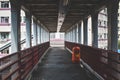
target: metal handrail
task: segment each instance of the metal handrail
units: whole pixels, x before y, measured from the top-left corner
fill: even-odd
[[[0,47],[0,52],[10,47],[11,45],[11,41],[9,41],[9,42]],[[26,41],[26,39],[22,39],[24,40],[21,40],[21,44],[24,44]]]

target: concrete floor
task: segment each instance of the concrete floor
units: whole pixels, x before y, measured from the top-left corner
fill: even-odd
[[[57,47],[52,47],[54,48],[50,48],[45,56],[42,60],[42,62],[38,64],[38,68],[34,71],[33,71],[31,80],[94,80],[90,78],[87,74],[84,69],[80,67],[80,64],[76,63],[72,63],[71,59],[71,55],[68,51],[63,48]]]

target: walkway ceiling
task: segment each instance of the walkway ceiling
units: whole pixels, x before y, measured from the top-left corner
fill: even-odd
[[[96,11],[97,10],[104,5],[104,3],[108,0],[63,0],[63,5],[67,4],[67,6],[63,6],[66,8],[62,10],[64,10],[63,13],[62,12],[61,14],[59,9],[61,9],[59,5],[61,0],[23,0],[24,2],[23,6],[27,8],[37,19],[47,27],[50,32],[55,32],[57,31],[58,17],[59,19],[58,14],[64,15],[62,14],[65,14],[65,18],[61,28],[60,31],[63,32],[64,32],[71,27],[77,22],[84,18],[85,17],[89,16],[91,13],[92,12]]]

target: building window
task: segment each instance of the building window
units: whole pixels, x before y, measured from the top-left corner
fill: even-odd
[[[107,21],[104,21],[104,26],[108,27],[107,26]]]
[[[120,34],[118,34],[118,38],[120,38]]]
[[[99,37],[100,37],[101,40],[102,38],[102,34],[101,33]]]
[[[118,27],[118,31],[120,31],[120,27]]]
[[[101,26],[101,20],[98,20],[98,25]]]
[[[1,8],[9,8],[9,1],[1,1]]]
[[[23,23],[25,23],[26,19],[25,15],[24,17],[23,15]]]
[[[1,36],[1,39],[8,39],[9,37],[9,32],[2,32],[1,34],[0,32]]]
[[[9,17],[0,17],[0,23],[9,23]]]
[[[107,33],[104,33],[104,39],[107,39]]]

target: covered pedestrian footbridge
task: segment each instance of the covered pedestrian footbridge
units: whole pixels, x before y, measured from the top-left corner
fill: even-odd
[[[118,46],[118,18],[119,0],[10,0],[11,8],[11,25],[12,23],[11,31],[11,53],[13,53],[7,56],[0,58],[0,80],[120,80],[120,55],[118,52],[117,54]],[[103,8],[107,8],[107,17],[108,35],[108,41],[107,50],[98,48],[98,14]],[[65,32],[65,46],[64,48],[58,47],[50,47],[50,33],[52,33],[53,32]],[[21,40],[20,35],[21,35],[20,31],[21,29],[20,21],[21,23],[20,17],[20,13],[21,9],[24,10],[26,17],[26,48],[27,49],[21,50]],[[71,52],[73,47],[74,47],[76,46],[80,47],[80,57],[81,55],[80,63],[72,63],[71,58]],[[91,32],[92,35],[90,39],[88,34],[88,19],[91,15],[91,27],[92,31]],[[88,40],[91,39],[91,45],[88,45]],[[32,32],[32,24],[33,26],[33,35],[31,34]],[[81,27],[83,22],[83,28]],[[83,29],[83,31],[80,30]]]

